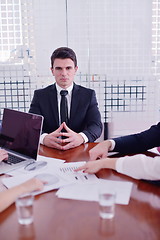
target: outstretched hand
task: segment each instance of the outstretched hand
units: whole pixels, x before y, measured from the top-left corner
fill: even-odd
[[[75,168],[75,172],[82,171],[85,173],[91,173],[89,174],[94,173],[95,173],[99,171],[99,170],[103,168],[104,161],[107,161],[105,160],[99,160],[95,161],[92,161],[88,162],[82,166],[81,166],[76,169]]]
[[[116,168],[116,166],[117,158],[102,158],[102,159],[94,161],[90,161],[85,164],[82,166],[78,167],[75,171],[75,172],[79,171],[83,171],[84,173],[88,173],[92,174],[93,173],[97,173],[99,170],[104,169],[111,169],[115,170]]]

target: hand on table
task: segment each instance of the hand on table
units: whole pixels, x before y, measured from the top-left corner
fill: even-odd
[[[45,183],[42,181],[36,178],[33,178],[25,182],[20,185],[21,186],[23,190],[22,189],[23,193],[25,193],[34,191],[38,191],[43,189]]]
[[[102,169],[113,169],[115,170],[117,158],[102,158],[102,159],[94,161],[90,161],[75,170],[77,173],[77,171],[81,171],[81,170],[85,173],[91,173],[89,174],[95,173]]]
[[[2,149],[0,149],[0,161],[7,160],[8,158],[8,154],[6,150]]]
[[[103,160],[92,161],[88,162],[85,164],[81,166],[76,169],[75,168],[75,172],[81,171],[81,170],[85,173],[91,173],[89,174],[94,173],[95,173],[99,171],[99,170],[103,168],[104,162],[105,161],[107,161],[103,159]]]
[[[58,149],[61,150],[65,150],[76,147],[82,144],[84,141],[83,137],[79,134],[73,131],[67,126],[65,122],[63,122],[58,129],[51,133],[45,136],[43,142],[45,146]],[[62,130],[63,129],[67,132],[62,132]],[[62,139],[62,136],[67,138],[63,139]]]
[[[59,128],[53,132],[45,136],[44,141],[43,139],[43,144],[48,147],[55,148],[61,150],[62,150],[62,139],[60,138],[61,134],[61,130],[63,129],[63,124],[61,124]]]
[[[92,161],[96,160],[100,158],[106,158],[111,147],[111,142],[109,140],[105,140],[107,141],[104,141],[98,144],[93,148],[89,151],[90,160]]]
[[[83,137],[78,133],[77,133],[73,131],[67,126],[65,122],[61,123],[63,124],[63,128],[67,131],[65,132],[63,132],[62,131],[61,136],[65,136],[66,138],[61,141],[66,144],[66,146],[65,144],[62,148],[62,150],[65,150],[76,147],[82,144],[84,141]]]

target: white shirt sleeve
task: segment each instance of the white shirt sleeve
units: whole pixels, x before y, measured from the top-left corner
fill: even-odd
[[[40,144],[44,145],[43,141],[45,136],[49,135],[47,133],[43,133],[40,137]]]
[[[88,137],[82,132],[78,133],[81,135],[84,140],[84,143],[87,143],[88,141]]]
[[[116,168],[117,172],[122,173],[126,175],[130,176],[136,179],[158,180],[160,180],[160,156],[157,156],[153,158],[152,157],[148,157],[142,154],[137,154],[139,155],[131,156],[127,156],[119,158],[116,163]]]
[[[109,151],[113,151],[114,147],[115,149],[115,144],[116,144],[114,140],[110,139],[108,140],[111,142],[111,146]]]

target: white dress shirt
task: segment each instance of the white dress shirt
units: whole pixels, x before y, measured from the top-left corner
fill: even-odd
[[[131,156],[127,156],[119,158],[116,163],[116,171],[123,174],[130,176],[136,179],[158,180],[160,180],[160,156],[157,156],[153,158],[152,157],[148,157],[142,154],[136,154],[138,155]],[[111,142],[111,146],[110,151],[114,150],[116,144],[114,140],[108,140]]]
[[[153,158],[151,157],[146,156],[142,154],[136,154],[138,155],[131,156],[127,156],[119,158],[116,163],[116,171],[132,177],[136,179],[158,180],[160,180],[160,156],[157,156]]]
[[[73,86],[73,82],[72,84],[69,88],[65,89],[61,88],[56,82],[57,95],[58,103],[59,120],[59,125],[61,124],[60,119],[60,106],[61,98],[60,91],[63,90],[67,90],[68,92],[68,94],[66,95],[68,106],[68,118],[70,118],[70,113],[71,101]],[[80,133],[84,140],[84,143],[88,142],[88,138],[87,137],[84,133],[80,132]],[[40,138],[40,143],[43,144],[44,137],[48,135],[47,133],[43,133]]]

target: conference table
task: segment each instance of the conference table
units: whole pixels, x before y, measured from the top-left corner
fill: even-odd
[[[39,195],[35,197],[34,208],[34,223],[29,225],[20,225],[17,220],[15,204],[13,204],[7,209],[0,214],[0,240],[30,240],[82,240],[101,240],[105,239],[114,240],[160,240],[160,187],[143,180],[136,180],[121,174],[120,174],[113,170],[106,170],[102,169],[96,174],[98,178],[111,180],[132,182],[133,184],[130,200],[128,205],[124,205],[116,204],[115,217],[110,220],[102,220],[99,216],[99,209],[98,202],[90,201],[84,201],[58,198],[55,194],[57,190],[53,190]],[[75,148],[64,151],[48,148],[44,146],[40,146],[39,154],[44,156],[63,159],[67,162],[88,161],[89,157],[89,150],[98,143],[88,143]],[[148,155],[154,156],[154,154],[147,152]]]

